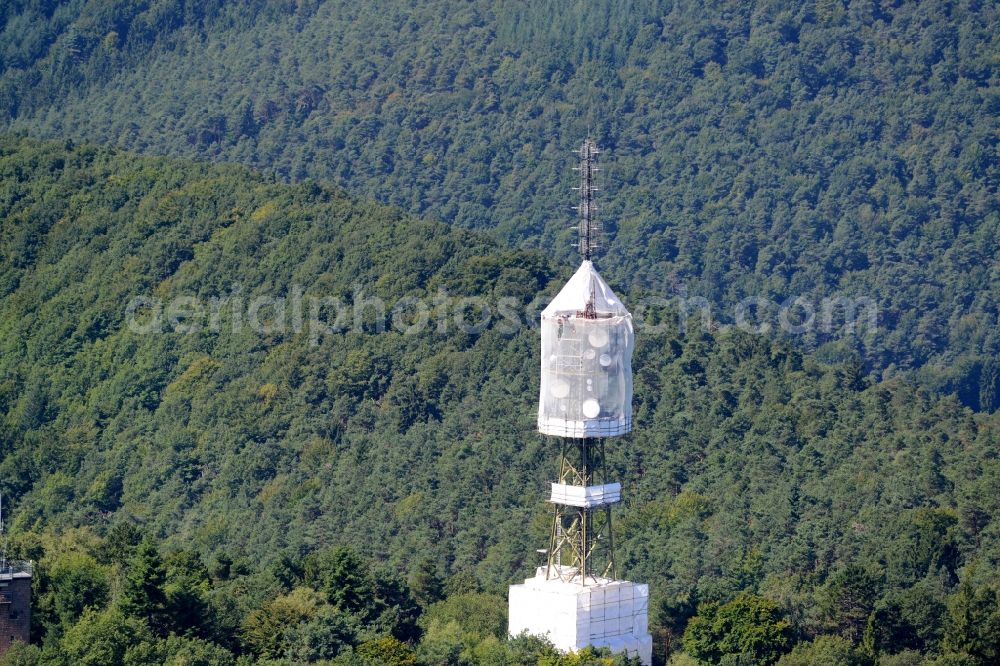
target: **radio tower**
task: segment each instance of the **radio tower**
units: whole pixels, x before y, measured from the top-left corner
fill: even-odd
[[[612,531],[612,505],[620,501],[621,485],[606,478],[605,445],[608,438],[624,436],[631,431],[632,370],[631,362],[634,340],[631,315],[590,262],[601,237],[595,200],[598,149],[589,138],[580,147],[579,249],[584,259],[580,267],[541,315],[541,380],[538,419],[538,432],[558,439],[559,479],[551,484],[552,524],[546,563],[536,570],[535,576],[509,588],[509,630],[512,636],[524,633],[546,636],[559,649],[570,652],[591,645],[639,656],[644,664],[651,664],[651,638],[648,632],[648,586],[618,579]]]

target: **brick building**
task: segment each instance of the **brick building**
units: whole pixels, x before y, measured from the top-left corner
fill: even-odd
[[[9,561],[0,565],[0,655],[3,655],[14,641],[28,642],[30,637],[32,567],[30,562],[13,562]]]

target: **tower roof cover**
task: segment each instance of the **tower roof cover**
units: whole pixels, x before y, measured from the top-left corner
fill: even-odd
[[[571,316],[584,312],[589,301],[593,301],[594,310],[598,317],[628,316],[629,313],[621,301],[595,269],[591,261],[585,260],[576,272],[541,314],[542,318],[562,316]]]

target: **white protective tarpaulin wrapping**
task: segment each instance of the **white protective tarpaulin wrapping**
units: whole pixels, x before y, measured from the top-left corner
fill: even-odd
[[[589,645],[609,648],[614,652],[626,652],[631,656],[639,656],[643,664],[651,664],[652,641],[648,631],[648,585],[598,578],[593,585],[584,586],[555,578],[547,580],[543,566],[536,571],[535,576],[509,588],[509,634],[515,637],[523,632],[548,638],[558,650],[577,651]]]
[[[632,391],[631,357],[634,344],[634,335],[631,315],[589,261],[584,261],[578,270],[541,314],[541,377],[538,428],[542,434],[572,438],[617,436],[630,432]],[[585,316],[589,309],[592,316]]]
[[[621,502],[621,483],[615,483],[587,486],[556,483],[551,484],[550,502],[567,506],[590,508]]]

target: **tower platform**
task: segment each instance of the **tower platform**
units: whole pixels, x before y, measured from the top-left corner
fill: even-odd
[[[567,582],[559,577],[546,578],[546,567],[538,567],[536,575],[523,583],[509,587],[509,632],[513,637],[524,632],[545,637],[560,651],[576,651],[588,646],[610,648],[613,653],[625,652],[630,656],[639,656],[644,665],[651,664],[652,640],[648,630],[648,585],[626,581],[589,577],[585,586],[577,582]],[[569,566],[560,571],[564,578],[572,578]]]
[[[616,482],[600,485],[586,486],[558,483],[551,483],[550,503],[583,508],[593,508],[621,502],[621,484]]]

